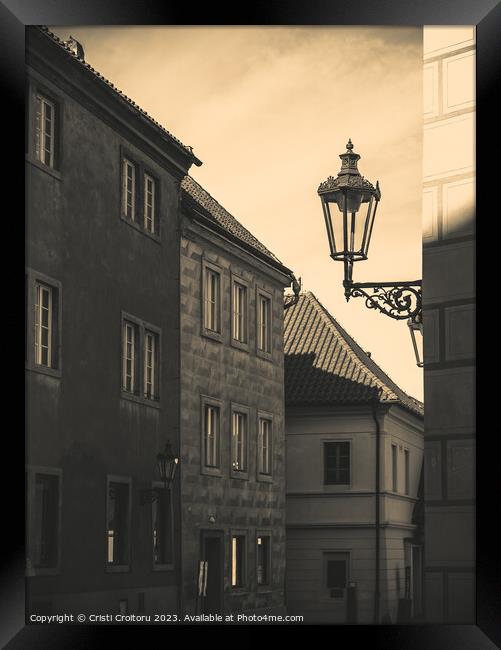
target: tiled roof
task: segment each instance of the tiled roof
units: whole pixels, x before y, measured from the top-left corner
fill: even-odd
[[[38,29],[60,47],[66,51],[71,57],[77,61],[103,83],[109,87],[124,101],[152,124],[193,158],[196,164],[202,164],[194,154],[191,146],[184,145],[181,141],[165,128],[138,105],[121,91],[112,83],[91,66],[83,59],[78,57],[72,50],[66,42],[62,40],[45,26],[39,26]]]
[[[212,217],[216,223],[243,242],[270,258],[275,262],[282,264],[278,258],[270,251],[255,237],[232,215],[222,206],[202,187],[190,176],[188,175],[183,178],[181,185],[182,189]]]
[[[311,291],[300,295],[299,302],[285,311],[284,336],[285,366],[285,400],[287,405],[331,405],[369,403],[376,399],[383,403],[396,403],[419,416],[423,416],[423,404],[402,391],[339,324],[327,311]]]

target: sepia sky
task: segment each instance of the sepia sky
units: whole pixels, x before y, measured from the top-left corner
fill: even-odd
[[[331,260],[317,187],[319,183],[340,170],[340,158],[350,137],[360,158],[359,171],[373,183],[379,180],[382,194],[367,261],[354,264],[354,281],[414,280],[421,278],[422,229],[421,224],[422,174],[422,27],[376,27],[77,27],[50,27],[61,39],[73,35],[84,47],[86,60],[184,143],[191,146],[204,165],[190,171],[196,180],[303,280],[303,289],[310,290],[401,388],[419,399],[423,399],[422,370],[417,368],[407,325],[367,309],[361,297],[346,303],[342,289],[343,264]]]

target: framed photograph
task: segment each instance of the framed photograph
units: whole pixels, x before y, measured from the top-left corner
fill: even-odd
[[[108,3],[100,7],[60,1],[47,6],[5,1],[0,5],[5,123],[25,143],[24,162],[14,155],[6,169],[8,194],[25,196],[25,228],[17,218],[12,231],[25,253],[24,306],[14,290],[12,327],[25,332],[24,436],[10,434],[6,454],[14,472],[5,487],[8,549],[3,556],[1,641],[6,648],[95,647],[133,633],[141,643],[168,633],[244,626],[260,638],[270,625],[295,634],[320,625],[349,641],[387,648],[492,648],[501,643],[498,545],[492,532],[491,493],[494,450],[476,446],[476,213],[493,214],[494,169],[486,151],[497,151],[493,93],[500,70],[501,6],[492,0],[473,3],[313,3],[261,4],[239,12],[207,8],[193,15],[174,5]]]

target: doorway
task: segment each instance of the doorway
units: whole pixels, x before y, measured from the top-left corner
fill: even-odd
[[[202,612],[208,614],[223,614],[224,566],[224,535],[223,531],[203,530],[201,533],[201,559],[207,561],[207,582],[205,598],[202,599]]]

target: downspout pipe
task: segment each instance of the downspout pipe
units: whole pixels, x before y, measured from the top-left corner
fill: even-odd
[[[374,623],[379,625],[380,619],[380,491],[380,462],[381,434],[379,421],[377,415],[377,410],[378,400],[372,401],[372,413],[375,425],[376,442],[375,457],[375,580],[374,603]]]

